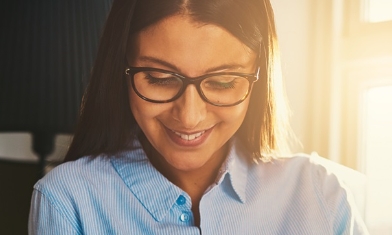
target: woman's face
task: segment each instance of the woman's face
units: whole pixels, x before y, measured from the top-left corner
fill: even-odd
[[[148,102],[137,96],[129,83],[129,90],[130,108],[138,124],[151,144],[161,156],[158,156],[175,169],[182,171],[191,171],[200,169],[223,160],[226,153],[225,145],[238,129],[243,121],[248,108],[249,98],[237,105],[229,107],[219,107],[206,103],[199,95],[194,85],[189,85],[181,97],[172,102],[160,104]],[[186,16],[176,15],[165,19],[139,33],[133,45],[128,46],[135,49],[128,51],[128,58],[132,67],[150,67],[168,70],[190,77],[195,77],[214,72],[231,72],[254,73],[256,55],[240,41],[222,28],[214,25],[196,23]]]

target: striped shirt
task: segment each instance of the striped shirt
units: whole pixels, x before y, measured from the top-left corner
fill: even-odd
[[[369,234],[353,205],[350,195],[337,177],[321,165],[314,162],[311,157],[305,155],[271,160],[273,162],[256,164],[249,160],[248,153],[236,143],[232,147],[216,181],[204,194],[200,202],[200,227],[194,226],[191,208],[191,198],[181,189],[169,181],[152,166],[140,145],[135,150],[124,152],[112,157],[82,158],[76,161],[63,164],[53,170],[35,185],[32,198],[29,222],[29,234],[49,235],[98,234],[133,234],[182,234],[224,235],[235,234],[286,234],[295,235],[318,234]]]

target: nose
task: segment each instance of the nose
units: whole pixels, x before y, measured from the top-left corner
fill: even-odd
[[[188,129],[194,129],[199,123],[205,119],[207,111],[206,110],[206,103],[200,96],[195,86],[196,85],[188,85],[188,86],[182,95],[176,100],[174,102],[173,114],[175,119],[180,122],[183,128]]]

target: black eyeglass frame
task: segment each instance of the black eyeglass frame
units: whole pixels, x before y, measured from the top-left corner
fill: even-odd
[[[166,70],[162,69],[155,68],[149,67],[129,67],[125,69],[125,74],[131,78],[131,84],[136,94],[141,98],[149,102],[156,103],[168,103],[173,101],[179,98],[190,84],[194,84],[201,98],[206,102],[215,106],[224,107],[234,106],[239,104],[245,100],[249,95],[252,89],[254,83],[259,79],[260,71],[260,67],[257,68],[256,73],[252,74],[247,73],[229,72],[225,72],[211,73],[196,77],[187,77],[181,74]],[[243,77],[247,79],[249,83],[248,91],[244,97],[240,100],[232,104],[222,104],[211,102],[204,94],[200,86],[201,82],[205,79],[214,76],[219,76],[222,75],[231,75]],[[134,75],[137,73],[142,71],[149,72],[161,72],[172,75],[178,78],[182,81],[182,87],[174,97],[170,99],[166,100],[159,101],[150,99],[140,94],[135,85],[134,80]]]

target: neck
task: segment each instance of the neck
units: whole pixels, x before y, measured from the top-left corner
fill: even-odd
[[[183,171],[175,168],[171,165],[154,149],[145,136],[141,136],[143,137],[139,138],[145,151],[153,166],[165,176],[171,182],[179,187],[186,192],[192,199],[193,205],[198,204],[203,194],[210,185],[214,183],[220,168],[223,162],[226,158],[228,150],[227,144],[219,150],[200,168],[189,171]]]

